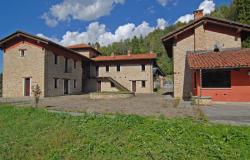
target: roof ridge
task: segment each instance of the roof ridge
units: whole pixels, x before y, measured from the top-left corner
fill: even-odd
[[[234,25],[239,25],[243,27],[244,29],[245,27],[250,29],[250,25],[241,23],[234,21],[232,21],[220,18],[210,16],[207,15],[203,16],[203,17],[196,20],[191,21],[182,27],[179,28],[169,33],[161,38],[163,42],[164,41],[167,39],[170,39],[166,37],[173,37],[170,35],[172,35],[179,32],[180,31],[184,29],[189,27],[190,26],[194,25],[199,22],[205,21],[206,20],[210,20],[208,19],[215,21],[222,21],[220,22],[228,23]]]

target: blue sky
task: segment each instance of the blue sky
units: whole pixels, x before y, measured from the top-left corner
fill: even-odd
[[[26,0],[24,1],[16,0],[1,1],[0,12],[1,25],[0,28],[0,39],[18,30],[20,30],[34,34],[41,34],[39,35],[49,37],[53,40],[64,45],[67,45],[80,42],[88,42],[100,41],[104,44],[132,36],[140,34],[146,35],[159,26],[164,26],[175,23],[178,18],[187,14],[190,14],[199,7],[204,0],[187,0],[174,0],[94,0],[52,0]],[[232,0],[214,0],[213,3],[217,6],[224,4],[229,4]],[[102,3],[101,5],[93,9],[86,8],[81,6],[94,6],[98,1]],[[2,52],[0,52],[0,72],[2,72]],[[73,8],[78,4],[81,8]],[[161,21],[157,23],[157,19],[161,19]],[[182,18],[186,19],[188,15]],[[67,6],[72,5],[72,7]]]

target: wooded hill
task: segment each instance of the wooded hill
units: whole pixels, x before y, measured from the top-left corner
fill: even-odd
[[[100,45],[97,43],[91,46],[97,47],[105,55],[111,55],[112,52],[116,55],[127,54],[128,50],[132,50],[130,51],[137,54],[152,51],[157,54],[158,58],[157,60],[159,65],[163,71],[167,74],[172,74],[172,60],[168,58],[166,52],[162,43],[161,38],[165,35],[174,30],[186,24],[177,23],[167,27],[163,30],[158,29],[152,32],[145,37],[134,37],[131,39],[123,40],[104,47],[99,48]],[[246,24],[250,24],[250,0],[233,0],[230,5],[224,5],[217,8],[210,16],[221,18],[238,22]],[[248,39],[246,36],[243,40],[243,47],[250,47],[250,37],[248,34]]]

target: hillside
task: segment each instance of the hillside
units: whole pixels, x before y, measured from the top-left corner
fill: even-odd
[[[159,65],[165,73],[170,74],[172,74],[172,63],[171,59],[168,58],[166,52],[162,43],[161,40],[162,37],[172,31],[184,25],[184,24],[179,23],[175,25],[173,25],[168,27],[163,30],[158,29],[150,33],[150,34],[143,38],[144,37],[134,37],[131,39],[123,40],[119,42],[116,42],[110,45],[103,47],[102,46],[99,50],[106,55],[111,55],[111,52],[112,53],[116,54],[114,55],[127,54],[128,50],[132,50],[130,51],[135,54],[146,53],[151,51],[157,54],[158,59],[157,60]],[[93,46],[97,47],[98,43]]]
[[[172,31],[186,24],[177,23],[179,24],[174,24],[168,27],[163,30],[158,29],[152,32],[148,36],[144,37],[136,37],[118,42],[116,42],[108,46],[99,48],[100,51],[106,55],[111,55],[112,52],[116,55],[123,54],[127,54],[127,51],[130,50],[134,53],[143,53],[147,52],[152,51],[157,54],[158,58],[157,62],[162,69],[167,75],[172,74],[172,60],[167,57],[166,51],[161,41],[162,37]],[[235,21],[246,24],[250,24],[250,0],[235,0],[228,6],[224,5],[219,7],[211,14],[211,16],[229,20]],[[247,47],[250,48],[250,35],[243,36],[243,47]],[[93,46],[100,47],[98,43]]]

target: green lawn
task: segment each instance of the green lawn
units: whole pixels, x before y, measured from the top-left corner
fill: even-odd
[[[28,108],[16,108],[2,105],[0,108],[0,159],[6,160],[11,159],[21,159],[23,160],[30,159],[91,159],[95,160],[102,159],[147,159],[151,160],[166,159],[234,159],[248,159],[250,156],[250,127],[236,127],[220,125],[213,125],[209,123],[188,119],[163,119],[147,118],[136,116],[124,116],[120,115],[114,116],[106,115],[108,116],[89,114],[79,117],[74,117],[66,114],[50,113],[44,110]]]

